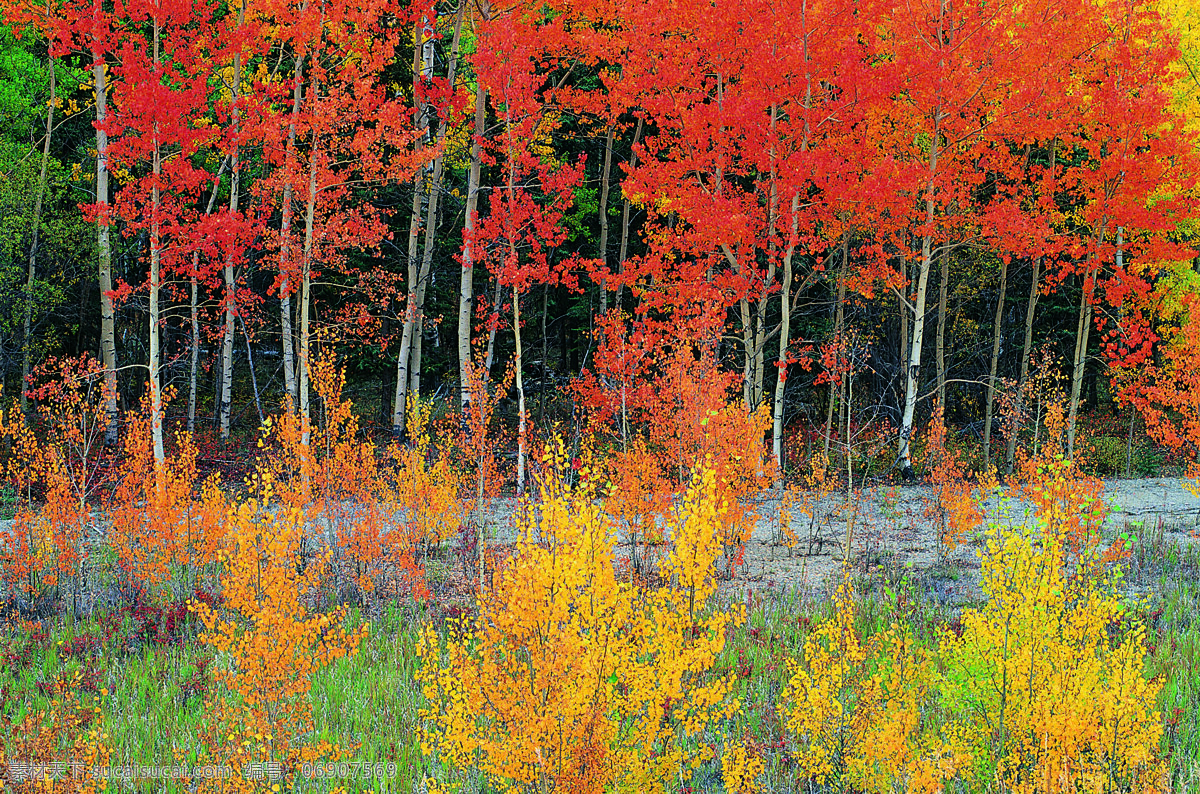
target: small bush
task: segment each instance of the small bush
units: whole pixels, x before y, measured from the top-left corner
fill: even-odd
[[[835,600],[836,616],[817,627],[805,644],[803,662],[795,663],[783,700],[797,764],[811,780],[864,791],[939,791],[954,777],[969,785],[1017,792],[1158,791],[1165,771],[1159,747],[1164,725],[1156,703],[1163,681],[1147,674],[1148,633],[1120,594],[1120,571],[1110,565],[1096,533],[1081,532],[1076,512],[1088,512],[1085,505],[1070,504],[1071,521],[1063,495],[1086,491],[1070,464],[1042,467],[1037,529],[993,527],[982,562],[983,607],[964,610],[956,628],[947,627],[927,648],[915,642],[913,627],[899,617],[883,632],[864,640],[855,623],[855,602],[845,586]]]
[[[1098,436],[1088,440],[1083,451],[1083,462],[1085,469],[1090,473],[1101,476],[1111,476],[1125,473],[1128,461],[1128,450],[1126,440],[1109,436]]]
[[[1159,475],[1164,461],[1164,456],[1162,452],[1154,447],[1147,445],[1135,445],[1133,449],[1131,475],[1142,477],[1153,477]]]
[[[593,501],[594,491],[553,497],[544,491],[537,513],[524,520],[516,552],[491,589],[478,594],[478,617],[461,622],[452,636],[441,636],[428,624],[422,633],[419,648],[422,664],[416,675],[429,705],[423,711],[422,750],[455,769],[475,769],[500,790],[548,792],[662,791],[701,764],[716,761],[714,749],[695,740],[707,725],[736,713],[737,703],[728,697],[731,679],[711,672],[739,610],[713,612],[705,607],[715,588],[715,564],[721,552],[717,529],[716,480],[711,472],[700,472],[670,528],[675,544],[663,567],[672,585],[652,590],[618,578],[613,552],[614,527]],[[727,768],[743,788],[755,770],[732,761]]]

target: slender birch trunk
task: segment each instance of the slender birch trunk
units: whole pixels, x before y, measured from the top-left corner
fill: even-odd
[[[98,44],[93,44],[93,75],[97,130],[97,160],[96,201],[99,206],[97,232],[98,276],[101,305],[100,347],[105,376],[105,409],[107,417],[105,445],[116,446],[118,439],[117,374],[117,359],[115,341],[115,310],[112,295],[112,254],[109,229],[110,218],[107,162],[108,156],[108,137],[104,127],[107,120],[107,100],[106,65]]]
[[[788,360],[787,352],[790,339],[790,298],[793,276],[794,254],[798,233],[800,196],[798,192],[793,194],[791,205],[792,223],[791,237],[783,258],[783,272],[780,302],[781,308],[781,319],[779,352],[777,360],[777,374],[772,409],[772,453],[776,460],[778,479],[782,483],[782,440]]]
[[[624,275],[624,265],[627,258],[630,225],[631,203],[626,196],[623,201],[622,216],[622,231],[619,249],[618,268],[619,277]],[[637,162],[636,147],[639,143],[643,132],[644,120],[639,117],[635,130],[630,161],[630,168],[636,168]],[[619,308],[622,302],[623,279],[619,279],[613,305]]]
[[[296,62],[293,83],[293,103],[289,122],[286,149],[285,172],[287,178],[283,187],[281,214],[280,255],[280,270],[281,274],[280,297],[281,338],[285,388],[291,410],[295,410],[298,402],[298,390],[292,318],[292,295],[294,288],[290,278],[290,264],[288,260],[291,249],[290,242],[293,218],[293,190],[291,176],[296,158],[296,131],[303,101],[303,67],[305,56],[301,53]]]
[[[848,251],[849,231],[843,232],[841,257],[842,261],[838,279],[837,296],[834,323],[834,339],[841,359],[841,348],[844,320],[844,314],[846,287],[846,280],[848,269]],[[837,383],[831,378],[829,382],[829,394],[825,427],[824,449],[823,453],[826,461],[829,460],[834,415],[838,389],[841,381],[839,376]]]
[[[156,120],[153,127],[151,222],[150,227],[149,319],[148,355],[149,359],[149,384],[151,400],[151,431],[156,472],[160,469],[165,459],[163,436],[163,410],[160,375],[160,310],[161,276],[161,228],[160,221],[161,199],[158,181],[161,175],[161,147],[158,124]],[[160,23],[156,17],[153,21],[153,54],[154,74],[158,76],[160,65]]]
[[[767,314],[769,295],[769,286],[773,284],[776,273],[775,257],[772,255],[768,266],[766,279],[763,288],[763,294],[755,307],[753,316],[755,329],[753,340],[753,379],[751,393],[751,402],[754,408],[762,405],[765,399],[765,355],[767,339]]]
[[[250,374],[255,406],[261,425],[265,424],[265,415],[262,406],[254,365],[251,342],[245,322],[243,317],[239,315],[239,319],[244,338],[247,354],[247,363]]]
[[[319,136],[314,135],[312,150],[310,154],[308,196],[306,211],[304,246],[301,274],[300,328],[300,348],[298,382],[298,406],[305,429],[301,442],[307,446],[309,439],[308,424],[310,412],[311,301],[311,272],[312,268],[318,181]],[[316,90],[315,77],[311,93],[315,100]]]
[[[949,267],[949,256],[948,249],[944,249],[939,253],[940,269],[938,312],[935,345],[937,389],[937,400],[943,411],[946,405],[945,400],[946,368],[945,363],[945,334],[948,293]]]
[[[607,268],[608,239],[609,237],[608,202],[611,185],[611,177],[612,155],[615,136],[615,123],[609,123],[605,139],[605,149],[599,200],[598,215],[600,236],[598,246],[599,257],[603,268]],[[600,286],[600,314],[606,314],[608,307],[608,279],[603,277]]]
[[[753,381],[753,374],[754,354],[753,350],[754,340],[752,324],[752,317],[749,299],[743,295],[739,301],[739,315],[742,327],[742,340],[744,356],[743,360],[742,387],[744,407],[748,414],[754,410],[752,385]],[[740,274],[743,268],[741,257],[734,257],[735,271]]]
[[[1083,280],[1077,326],[1076,343],[1074,350],[1072,379],[1067,428],[1067,457],[1073,460],[1076,434],[1076,428],[1082,383],[1087,361],[1087,352],[1092,322],[1094,286],[1100,270],[1099,247],[1105,236],[1107,219],[1101,221],[1099,232],[1094,239],[1095,250],[1092,255],[1092,263],[1085,271]]]
[[[751,402],[756,409],[765,400],[765,353],[767,338],[766,320],[769,297],[769,288],[775,279],[777,250],[776,236],[778,216],[778,177],[776,161],[775,134],[777,129],[778,107],[773,104],[770,109],[770,126],[771,134],[768,209],[768,264],[766,277],[762,287],[761,298],[757,301],[754,314],[753,363],[754,378],[751,393]]]
[[[423,319],[419,314],[415,324],[413,340],[411,348],[411,359],[412,363],[410,367],[408,392],[414,400],[420,398],[420,389],[421,363],[423,343]]]
[[[195,429],[195,420],[198,392],[198,379],[200,340],[200,330],[198,305],[199,283],[198,277],[200,252],[197,248],[193,251],[190,275],[190,320],[191,340],[188,409],[188,432],[193,433]],[[228,160],[223,158],[214,180],[213,188],[206,209],[206,216],[210,216],[214,210],[222,176],[227,166]]]
[[[1044,257],[1039,256],[1033,261],[1032,278],[1025,318],[1024,337],[1018,381],[1018,408],[1023,411],[1024,405],[1024,389],[1028,376],[1032,345],[1032,337],[1036,306],[1040,291],[1040,273]],[[1011,473],[1014,465],[1017,440],[1016,428],[1012,428],[1009,433],[1006,449],[1006,472]]]
[[[911,343],[905,374],[905,404],[900,427],[898,463],[905,479],[912,479],[910,443],[914,425],[924,333],[928,282],[933,253],[931,229],[934,218],[933,178],[936,174],[940,143],[941,106],[939,102],[934,111],[934,125],[930,143],[929,166],[929,180],[925,194],[925,217],[926,231],[922,238],[922,254],[919,268]]]
[[[990,447],[992,423],[996,390],[996,381],[1000,349],[1002,324],[1007,285],[1008,265],[1008,258],[1002,258],[1001,265],[999,293],[994,317],[992,347],[985,404],[985,414],[983,436],[983,455],[985,468],[991,465]]]
[[[520,296],[518,287],[514,284],[512,292],[513,302],[513,309],[515,356],[514,366],[515,372],[515,382],[518,398],[518,447],[517,470],[517,495],[523,495],[525,488],[526,428],[526,397],[523,384],[523,376],[522,372],[523,354],[519,304]]]
[[[494,361],[495,342],[497,334],[497,324],[491,323],[489,329],[487,344],[485,350],[484,363],[485,379],[490,380],[492,368]],[[490,316],[498,318],[502,295],[500,280],[497,278],[495,284],[491,311]]]
[[[412,196],[407,251],[407,286],[405,312],[397,363],[396,387],[394,396],[392,426],[394,435],[398,437],[404,432],[413,331],[416,321],[420,259],[419,250],[422,207],[422,194],[426,184],[426,169],[423,163],[415,171],[412,182]],[[419,95],[423,76],[421,71],[425,20],[419,17],[415,23],[412,65],[414,97]],[[415,143],[415,147],[418,152],[424,148],[428,137],[428,117],[424,102],[416,101],[413,111],[414,129],[424,130]]]
[[[50,94],[39,174],[34,204],[27,276],[25,291],[25,302],[23,322],[22,371],[20,389],[20,410],[24,413],[29,411],[29,405],[26,390],[31,369],[32,320],[37,259],[40,237],[40,227],[43,203],[46,189],[49,154],[53,128],[53,120],[56,97],[56,76],[53,57],[48,57],[49,85]]]
[[[220,414],[220,438],[228,441],[230,430],[232,392],[233,352],[235,319],[238,309],[236,299],[236,280],[234,256],[231,252],[226,258],[224,276],[226,293],[225,306],[225,319],[222,354],[222,380],[219,404]],[[239,153],[240,121],[240,110],[241,52],[234,54],[232,93],[232,107],[231,116],[234,138],[230,159],[231,163],[231,189],[229,207],[231,217],[239,211],[240,188]],[[237,25],[239,29],[245,24],[246,1],[242,0],[239,10]]]
[[[515,383],[518,397],[518,422],[517,495],[523,495],[525,485],[526,403],[523,380],[523,352],[519,300],[520,302],[519,277],[518,273],[512,273],[514,280],[512,285]],[[508,161],[507,194],[510,207],[515,207],[515,147],[512,138],[511,111],[506,118],[507,153]],[[519,261],[516,246],[517,229],[513,228],[511,214],[507,219],[507,227],[509,267],[519,268]],[[506,97],[506,106],[511,107]],[[499,273],[497,279],[499,284]]]
[[[899,333],[898,348],[899,370],[902,374],[907,367],[908,357],[907,347],[909,340],[909,314],[908,307],[906,302],[910,294],[909,286],[911,274],[907,260],[900,262],[902,277],[901,282],[904,286],[904,291],[898,304],[899,322]]]
[[[487,92],[477,79],[472,146],[470,150],[467,195],[461,270],[457,336],[460,386],[460,403],[464,411],[470,402],[471,360],[471,337],[474,264],[475,259],[474,240],[478,208],[478,196],[480,189],[481,157],[481,144],[486,117]]]
[[[779,350],[775,390],[772,409],[772,450],[776,465],[776,484],[781,496],[784,483],[783,470],[782,442],[788,360],[787,351],[790,340],[790,317],[791,311],[790,296],[793,277],[793,256],[798,241],[799,223],[800,193],[797,189],[793,194],[791,204],[791,226],[788,244],[783,260],[784,273],[781,294],[781,318]],[[811,108],[811,81],[806,72],[806,90],[804,104],[803,137],[800,150],[807,152],[811,131],[808,114]],[[802,40],[804,44],[803,56],[806,64],[809,56],[807,49],[807,0],[801,4],[801,28],[804,33]],[[771,202],[777,201],[774,138],[772,134],[772,185]],[[777,124],[777,106],[771,105],[771,125],[773,134]],[[774,230],[774,212],[772,211],[771,226]]]
[[[444,147],[449,124],[448,109],[443,108],[442,115],[438,117],[437,152],[433,165],[425,223],[425,230],[420,271],[418,275],[416,302],[416,314],[411,356],[409,380],[409,392],[416,397],[420,395],[420,385],[422,361],[424,308],[426,292],[429,282],[435,248],[441,195],[444,182]],[[462,24],[466,3],[460,2],[456,14],[447,73],[447,82],[451,87],[455,84],[460,48]],[[432,43],[431,38],[426,45],[425,70],[432,77],[433,62]]]
[[[407,278],[408,288],[406,292],[405,311],[397,363],[396,387],[393,402],[393,415],[392,420],[393,434],[399,437],[404,431],[408,391],[410,380],[413,343],[417,322],[417,298],[420,274],[420,230],[422,210],[422,194],[426,186],[424,166],[420,166],[415,174],[412,183],[413,193],[407,251]]]
[[[308,195],[306,208],[305,229],[301,275],[301,296],[299,309],[300,343],[298,383],[298,406],[303,428],[301,442],[306,448],[310,440],[310,409],[311,319],[311,276],[314,252],[315,217],[318,192],[318,165],[320,157],[320,134],[313,128],[309,164]],[[311,101],[313,118],[320,118],[317,55],[316,49],[312,54],[313,62],[310,78],[309,96]],[[318,50],[323,37],[325,4],[322,0],[318,33]]]

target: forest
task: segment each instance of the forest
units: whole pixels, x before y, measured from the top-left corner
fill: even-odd
[[[0,659],[0,782],[17,790],[613,792],[965,792],[1188,791],[1200,786],[1200,514],[1176,508],[1200,488],[1200,5],[1189,0],[446,0],[0,0]],[[1164,494],[1154,512],[1127,509],[1143,488]]]

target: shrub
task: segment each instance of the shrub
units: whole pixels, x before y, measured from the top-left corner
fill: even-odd
[[[323,419],[316,427],[290,409],[265,422],[259,447],[267,450],[261,469],[282,486],[277,494],[282,508],[295,512],[309,525],[320,528],[320,542],[335,559],[334,577],[341,577],[344,569],[351,573],[350,582],[337,582],[340,595],[348,589],[358,595],[377,594],[377,583],[393,577],[398,590],[425,596],[424,574],[413,554],[419,538],[413,535],[411,523],[397,518],[397,509],[405,506],[406,471],[393,479],[381,471],[374,444],[359,438],[359,425],[350,402],[343,397],[345,377],[330,354],[316,357],[311,366],[312,383],[321,403]]]
[[[926,709],[936,671],[934,654],[916,645],[909,627],[895,624],[866,641],[856,627],[854,597],[848,583],[843,583],[834,599],[835,615],[822,623],[807,637],[802,660],[790,662],[791,676],[783,695],[788,730],[795,742],[794,757],[803,775],[820,784],[837,782],[857,790],[875,792],[909,791],[936,792],[970,757],[941,735]]]
[[[864,791],[939,791],[953,776],[971,786],[1017,792],[1152,791],[1161,785],[1165,769],[1158,751],[1163,726],[1155,703],[1162,683],[1146,675],[1146,631],[1119,594],[1120,570],[1110,565],[1112,549],[1102,549],[1097,533],[1089,531],[1092,504],[1099,497],[1068,463],[1052,457],[1033,469],[1040,477],[1031,494],[1039,499],[1037,528],[993,526],[983,555],[982,586],[988,600],[981,608],[964,610],[954,629],[946,628],[928,649],[915,644],[911,627],[898,621],[866,641],[856,629],[854,600],[845,584],[835,600],[836,614],[812,632],[783,695],[798,766],[811,780]]]
[[[188,604],[206,626],[201,638],[230,663],[214,673],[224,692],[214,702],[206,703],[207,714],[201,752],[206,763],[226,763],[238,770],[251,763],[279,763],[286,775],[294,775],[298,763],[337,756],[337,749],[323,744],[306,745],[302,738],[314,729],[309,695],[315,670],[355,650],[367,633],[367,625],[347,631],[345,611],[313,614],[305,604],[321,581],[327,557],[305,563],[300,555],[303,530],[302,514],[294,508],[275,508],[272,474],[260,469],[250,481],[250,498],[230,512],[226,545],[222,552],[222,599],[213,605],[196,599]]]
[[[189,434],[181,433],[176,438],[176,447],[158,467],[154,460],[148,402],[141,412],[128,420],[124,443],[124,453],[119,464],[115,486],[104,504],[111,522],[108,535],[117,556],[117,569],[128,592],[144,586],[152,590],[169,581],[172,574],[180,570],[188,572],[207,561],[209,549],[220,543],[223,519],[206,510],[203,499],[194,498],[198,483],[196,449]],[[203,493],[210,499],[216,494],[215,481]],[[186,585],[177,589],[187,591]]]
[[[92,770],[109,764],[110,754],[106,735],[101,729],[101,711],[98,697],[87,692],[83,684],[83,672],[63,672],[47,683],[46,691],[51,701],[47,709],[28,711],[22,707],[15,722],[7,713],[0,713],[0,737],[10,737],[8,742],[0,741],[0,775],[6,784],[5,790],[94,794],[105,789],[104,781],[92,777]]]
[[[0,479],[10,484],[19,497],[10,533],[0,533],[0,572],[9,588],[23,593],[35,601],[58,599],[65,579],[77,578],[82,560],[81,548],[84,531],[90,521],[91,505],[104,468],[102,438],[107,420],[103,407],[105,399],[100,365],[91,359],[52,360],[37,369],[34,377],[41,385],[29,392],[37,403],[33,421],[13,409],[6,420],[0,411],[0,439],[9,448]]]
[[[976,497],[976,488],[967,479],[965,464],[960,454],[947,445],[947,433],[940,406],[938,407],[926,433],[926,442],[920,458],[927,472],[931,494],[923,497],[926,517],[934,522],[937,532],[937,549],[939,560],[943,560],[967,536],[982,524],[983,513]],[[982,479],[986,481],[991,478],[992,470],[987,468]]]
[[[1006,790],[1032,792],[1076,791],[1080,789],[1155,790],[1162,772],[1158,749],[1162,728],[1156,701],[1161,682],[1148,679],[1145,672],[1146,635],[1144,626],[1133,618],[1118,592],[1119,571],[1102,568],[1095,547],[1085,550],[1077,564],[1070,564],[1069,540],[1044,525],[1038,530],[992,529],[983,563],[983,587],[988,599],[985,607],[963,611],[961,636],[947,632],[939,649],[946,674],[941,697],[972,743],[979,778],[1000,781]]]
[[[1125,473],[1129,461],[1129,452],[1126,440],[1109,436],[1097,436],[1089,439],[1086,444],[1082,445],[1085,449],[1084,462],[1089,471],[1100,476],[1111,476]]]
[[[605,460],[609,485],[606,496],[605,509],[623,532],[630,546],[631,562],[636,572],[644,575],[647,571],[645,555],[649,555],[649,546],[658,544],[662,539],[663,526],[672,503],[673,484],[663,471],[662,465],[656,456],[648,450],[643,439],[635,437],[626,449],[614,451]],[[639,552],[639,542],[646,544],[645,552]]]
[[[495,588],[477,596],[478,617],[464,621],[454,636],[440,638],[432,626],[425,626],[420,643],[421,667],[417,674],[429,706],[423,710],[422,750],[455,767],[476,769],[498,787],[550,792],[656,791],[713,757],[712,748],[688,743],[710,722],[731,715],[738,706],[728,699],[729,677],[707,677],[723,646],[734,612],[708,612],[703,606],[714,590],[714,565],[721,548],[716,536],[715,478],[711,472],[698,473],[671,528],[675,546],[663,566],[672,584],[652,591],[618,579],[613,557],[613,526],[593,500],[590,486],[552,496],[543,488],[540,508],[523,521],[515,554],[508,568],[497,574]]]

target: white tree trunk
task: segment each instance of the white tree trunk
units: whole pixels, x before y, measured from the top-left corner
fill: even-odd
[[[472,361],[471,348],[473,281],[475,256],[473,235],[476,227],[481,166],[481,141],[484,131],[487,96],[482,84],[477,82],[475,98],[474,135],[470,153],[464,233],[465,240],[462,248],[457,336],[460,388],[460,403],[465,411],[471,399],[470,389]]]
[[[848,254],[849,232],[844,230],[841,245],[841,267],[838,277],[837,294],[834,323],[834,339],[840,350],[843,329],[846,286],[846,280],[848,269]],[[841,381],[840,374],[837,381],[829,379],[829,393],[824,437],[824,455],[827,462],[829,458],[833,426],[833,420],[839,385]],[[839,435],[841,424],[839,421]]]
[[[191,338],[188,408],[188,432],[193,433],[195,429],[195,420],[198,392],[198,378],[200,343],[200,331],[198,302],[199,286],[198,274],[200,253],[198,249],[193,251],[190,278],[190,301],[189,305]],[[213,188],[206,209],[206,216],[210,216],[214,210],[222,176],[227,166],[228,160],[223,158],[214,180]]]
[[[792,236],[783,258],[783,280],[780,299],[781,309],[781,320],[779,353],[777,361],[777,376],[772,409],[772,449],[780,477],[782,473],[782,439],[788,359],[787,352],[790,339],[790,297],[793,275],[793,261],[795,246],[795,239],[798,233],[798,218],[800,198],[798,192],[793,195],[791,204],[792,224]]]
[[[929,182],[926,188],[925,205],[925,221],[927,229],[922,238],[922,254],[918,276],[911,342],[905,374],[905,401],[899,437],[898,465],[906,479],[912,478],[910,443],[913,430],[918,392],[925,319],[928,282],[933,252],[931,228],[934,218],[933,179],[936,174],[939,153],[941,109],[940,104],[934,109],[934,122],[930,145],[929,164]],[[906,311],[902,300],[901,311]]]
[[[938,405],[945,409],[946,366],[945,361],[945,335],[948,292],[949,264],[949,252],[945,248],[939,255],[940,271],[938,301],[938,315],[935,344],[936,373],[937,383],[937,399]]]
[[[296,62],[293,86],[293,102],[288,131],[285,172],[287,176],[283,189],[281,212],[280,265],[282,276],[280,287],[280,300],[281,335],[285,389],[292,410],[296,409],[298,395],[292,314],[292,294],[294,288],[288,275],[291,231],[293,215],[293,191],[291,176],[295,160],[296,129],[303,102],[303,86],[302,75],[304,54]]]
[[[304,250],[301,274],[299,382],[298,408],[305,427],[301,442],[307,446],[309,440],[308,423],[310,419],[310,407],[311,305],[311,271],[312,267],[318,180],[319,138],[314,136],[313,147],[310,155],[308,197],[306,212]],[[315,77],[313,94],[315,98]]]
[[[115,343],[115,311],[112,296],[112,257],[109,227],[109,201],[107,161],[108,155],[108,137],[103,127],[107,118],[107,94],[105,62],[98,48],[93,50],[93,76],[97,126],[97,162],[96,201],[100,208],[97,231],[98,273],[101,307],[100,347],[105,377],[107,423],[105,437],[105,445],[114,446],[118,439],[117,379],[117,359]]]
[[[990,448],[992,418],[993,420],[996,389],[996,381],[1000,349],[1002,322],[1007,286],[1008,264],[1007,259],[1002,259],[999,292],[993,325],[993,337],[985,404],[985,414],[983,436],[983,455],[985,467],[990,467],[991,463]]]
[[[518,398],[518,446],[517,469],[517,495],[523,495],[525,488],[526,428],[526,399],[523,385],[522,364],[522,340],[519,305],[520,295],[515,284],[512,290],[515,351],[514,367],[515,371],[515,382]]]
[[[419,270],[414,267],[416,252],[416,240],[411,238],[409,247],[410,265],[409,271],[410,289],[398,361],[396,391],[393,402],[393,433],[398,436],[404,429],[407,395],[419,396],[424,306],[436,240],[437,222],[444,170],[444,145],[449,119],[444,107],[438,118],[439,124],[436,137],[437,152],[428,181],[428,200],[425,212],[425,232]],[[455,82],[465,2],[460,2],[456,14],[447,73],[447,83],[453,86]],[[426,79],[431,79],[433,71],[433,47],[432,30],[425,26],[429,34],[421,52],[423,56],[422,69]],[[418,223],[419,197],[414,180],[413,224]],[[426,137],[434,120],[427,106],[423,111]],[[414,70],[417,63],[414,51]]]
[[[631,203],[628,197],[623,199],[622,218],[622,230],[618,258],[618,276],[624,276],[624,265],[627,257],[630,228]],[[632,151],[630,159],[630,168],[635,168],[637,164],[637,154],[636,147],[640,141],[644,127],[643,119],[639,117],[635,130],[632,146]],[[615,292],[614,307],[620,308],[622,301],[623,282],[619,281]]]
[[[607,254],[609,233],[608,206],[609,194],[611,190],[611,177],[612,155],[615,133],[615,123],[609,123],[605,139],[605,153],[602,171],[600,194],[598,202],[598,215],[600,235],[598,245],[598,252],[602,267],[607,268],[608,261]],[[607,277],[601,283],[599,306],[601,314],[607,313],[608,305],[608,290]]]
[[[27,277],[25,291],[22,346],[22,372],[20,390],[20,409],[24,414],[29,408],[26,392],[31,368],[32,320],[37,259],[40,237],[40,226],[44,196],[46,188],[49,154],[53,128],[53,118],[56,99],[56,77],[53,58],[48,56],[49,86],[50,93],[39,175],[35,197],[32,224]]]
[[[1084,272],[1077,326],[1076,343],[1074,350],[1070,400],[1067,424],[1067,457],[1074,460],[1077,419],[1083,378],[1085,374],[1093,310],[1093,299],[1095,283],[1100,271],[1099,248],[1105,238],[1107,219],[1103,219],[1095,239],[1095,250],[1092,255],[1092,263]]]
[[[151,430],[156,471],[161,467],[165,459],[163,436],[163,411],[160,370],[161,225],[160,218],[161,198],[158,180],[161,175],[161,152],[158,125],[155,121],[153,135],[152,170],[154,182],[152,186],[150,238],[149,330],[148,356],[149,360],[149,385],[151,401]],[[159,23],[156,18],[153,22],[153,51],[154,75],[158,76],[160,63]]]
[[[412,341],[417,315],[417,297],[420,261],[419,254],[420,230],[422,210],[422,195],[426,182],[426,168],[423,162],[415,171],[412,182],[413,195],[411,204],[407,251],[407,290],[400,348],[398,354],[392,425],[394,435],[400,436],[404,428],[409,382]],[[423,76],[421,66],[426,23],[423,18],[415,21],[412,64],[414,98],[419,95]],[[415,143],[416,150],[421,151],[427,142],[429,120],[425,103],[416,100],[413,111],[414,128],[423,131]]]
[[[228,441],[230,431],[235,320],[237,310],[235,261],[231,252],[226,259],[224,270],[225,291],[225,313],[222,355],[222,378],[219,405],[219,417],[220,437]],[[240,187],[239,155],[240,113],[238,102],[240,98],[241,58],[240,52],[235,54],[233,68],[231,120],[235,138],[230,158],[231,166],[231,190],[229,204],[230,215],[234,215],[239,211]],[[239,30],[244,24],[246,5],[244,0],[240,6],[237,26]]]
[[[1018,381],[1018,408],[1024,410],[1024,387],[1027,380],[1031,353],[1033,326],[1037,301],[1040,288],[1040,272],[1042,264],[1042,256],[1034,259],[1032,274],[1032,278],[1025,320],[1024,339]],[[1006,448],[1006,472],[1011,473],[1014,465],[1017,440],[1017,434],[1015,426],[1009,430]]]

